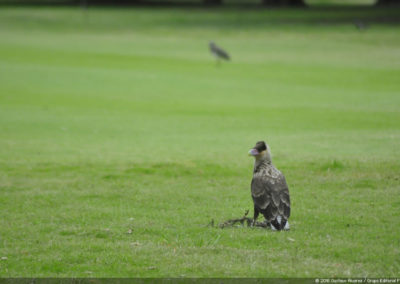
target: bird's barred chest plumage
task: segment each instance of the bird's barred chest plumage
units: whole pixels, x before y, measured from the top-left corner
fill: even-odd
[[[273,165],[269,164],[263,164],[261,165],[260,165],[254,169],[253,178],[263,178],[268,179],[270,183],[274,184],[278,182],[281,182],[283,178],[283,174],[276,168]]]
[[[289,222],[287,221],[290,215],[290,200],[288,188],[284,175],[272,165],[269,165],[261,168],[255,169],[251,184],[251,193],[254,204],[254,210],[263,214],[266,220],[270,225],[273,230],[289,229]],[[258,213],[254,214],[258,216]]]

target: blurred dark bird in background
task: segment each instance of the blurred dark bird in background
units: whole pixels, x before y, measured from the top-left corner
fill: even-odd
[[[290,205],[290,199],[288,186],[284,175],[272,164],[270,148],[264,141],[260,141],[249,151],[249,155],[255,158],[253,177],[251,184],[251,193],[254,205],[254,214],[253,225],[260,213],[264,215],[266,223],[270,226],[272,230],[289,230],[289,224],[287,220],[289,219],[291,210]]]
[[[355,26],[359,31],[363,31],[368,29],[368,25],[365,23],[359,20],[356,20],[353,22]]]
[[[209,47],[210,51],[214,57],[215,57],[217,61],[217,65],[218,65],[221,59],[229,61],[230,60],[230,56],[229,55],[226,51],[219,47],[212,41],[209,42]]]

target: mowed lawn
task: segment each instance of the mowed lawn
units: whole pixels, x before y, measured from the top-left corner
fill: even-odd
[[[396,13],[389,10],[235,10],[122,8],[118,9],[91,8],[86,11],[76,8],[2,8],[0,12],[0,277],[323,277],[394,277],[400,275],[400,30]],[[272,148],[274,164],[286,175],[292,199],[291,231],[279,232],[256,228],[221,228],[208,226],[212,219],[217,224],[231,218],[241,217],[246,209],[252,210],[250,191],[253,161],[246,153],[259,140],[266,140]],[[208,50],[208,40],[213,40],[231,52],[232,60],[217,67]],[[368,29],[360,32],[353,24],[355,18],[368,22]]]

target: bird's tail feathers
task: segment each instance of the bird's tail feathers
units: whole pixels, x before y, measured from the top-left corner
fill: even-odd
[[[270,223],[270,226],[273,231],[280,230],[289,230],[290,228],[289,222],[281,217],[279,214],[276,219]]]

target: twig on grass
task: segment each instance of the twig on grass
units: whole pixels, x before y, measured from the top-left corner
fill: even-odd
[[[240,218],[236,219],[230,219],[224,222],[219,224],[218,228],[232,227],[239,224],[244,227],[245,223],[247,227],[257,227],[268,228],[269,226],[265,223],[261,222],[257,222],[257,220],[253,225],[253,219],[248,217],[247,216],[249,212],[249,210],[246,210],[244,216]]]

